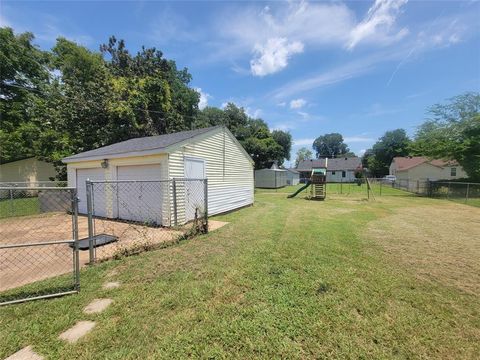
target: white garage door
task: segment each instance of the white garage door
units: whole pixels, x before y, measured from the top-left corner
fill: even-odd
[[[77,169],[76,173],[77,195],[80,201],[78,206],[80,214],[87,214],[86,184],[86,180],[88,179],[93,181],[98,180],[105,180],[104,173],[104,169],[100,168],[89,168],[87,169]],[[106,216],[104,196],[102,194],[98,194],[97,188],[95,188],[95,192],[98,196],[95,200],[95,215],[102,216]]]
[[[149,165],[144,165],[122,166],[117,167],[117,180],[135,180],[139,182],[127,182],[118,184],[117,206],[118,212],[119,219],[160,224],[162,219],[162,204],[163,194],[167,191],[168,183],[160,182],[161,178],[160,164],[153,164]]]

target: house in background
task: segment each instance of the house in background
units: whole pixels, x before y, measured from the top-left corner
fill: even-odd
[[[396,157],[393,159],[389,169],[389,174],[396,176],[397,181],[408,180],[449,180],[467,178],[468,176],[461,166],[454,160],[443,160],[439,159],[431,160],[426,157],[417,156],[415,157],[408,156],[410,157]]]
[[[45,162],[33,157],[25,159],[1,164],[0,165],[0,182],[3,183],[9,182],[10,183],[28,183],[33,186],[38,185],[35,183],[46,181],[50,181],[55,178],[56,174],[54,166],[50,163]]]
[[[180,179],[208,179],[208,214],[213,215],[229,211],[252,204],[254,200],[254,162],[230,131],[224,125],[164,135],[132,139],[78,154],[62,159],[67,165],[68,185],[77,188],[80,213],[87,213],[86,188],[86,180],[99,181],[149,181],[143,187],[143,193],[139,194],[123,186],[122,193],[108,192],[106,187],[105,194],[95,194],[97,199],[104,199],[102,203],[95,203],[96,216],[133,220],[129,217],[137,215],[126,212],[125,208],[135,209],[149,207],[149,211],[155,213],[155,223],[167,226],[174,224],[173,203],[173,190],[165,180]],[[176,201],[179,207],[177,220],[180,225],[195,218],[195,211],[190,211],[199,201],[203,201],[203,181],[183,181],[178,180],[177,193],[183,196]],[[119,197],[123,200],[119,206]]]
[[[298,185],[300,182],[300,174],[296,169],[288,168],[286,169],[287,173],[287,185]]]
[[[301,181],[310,178],[312,169],[319,168],[325,168],[325,163],[327,163],[327,173],[326,182],[354,182],[356,178],[356,174],[362,171],[362,165],[360,157],[343,157],[341,158],[328,158],[327,162],[325,158],[319,159],[311,159],[300,161],[296,169],[300,174]]]
[[[275,162],[270,168],[255,170],[255,187],[260,188],[275,189],[285,187],[287,184],[287,170],[283,169],[280,169]]]

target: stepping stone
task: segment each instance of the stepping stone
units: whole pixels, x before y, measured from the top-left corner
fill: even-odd
[[[111,299],[94,299],[91,303],[84,308],[83,312],[86,314],[90,314],[99,313],[103,311],[111,304],[113,300]]]
[[[31,346],[28,346],[24,348],[13,354],[4,360],[43,360],[44,358],[33,351]]]
[[[59,335],[59,338],[66,341],[70,343],[74,343],[93,329],[95,325],[95,322],[91,321],[79,321],[78,323],[71,328]]]
[[[103,285],[103,289],[108,290],[117,288],[121,285],[120,284],[119,282],[108,282]]]

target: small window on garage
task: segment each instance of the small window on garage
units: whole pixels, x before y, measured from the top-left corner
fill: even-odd
[[[456,169],[457,168],[453,167],[451,169],[451,176],[454,177],[456,176]]]
[[[335,171],[332,171],[332,175],[335,175]]]
[[[346,171],[342,171],[342,177],[345,178],[346,176]]]

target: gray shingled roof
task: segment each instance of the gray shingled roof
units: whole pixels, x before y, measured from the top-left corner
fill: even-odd
[[[362,167],[361,160],[359,157],[350,157],[348,158],[329,158],[328,163],[327,170],[332,171],[351,170],[355,170]],[[325,167],[325,159],[310,159],[306,160],[300,161],[296,169],[298,171],[310,171],[314,168],[318,168]]]
[[[177,143],[179,143],[197,136],[208,132],[222,126],[214,126],[216,127],[211,127],[162,135],[137,138],[124,141],[92,150],[80,153],[64,158],[63,161],[79,160],[91,157],[103,157],[107,158],[113,155],[153,150],[159,150],[159,153],[166,148]]]

